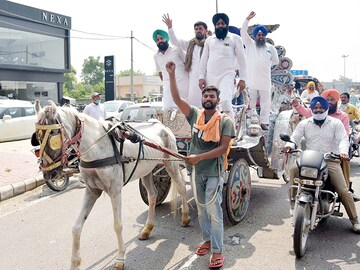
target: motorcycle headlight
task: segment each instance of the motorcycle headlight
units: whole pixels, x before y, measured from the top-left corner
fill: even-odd
[[[302,168],[301,166],[300,176],[308,178],[311,178],[316,179],[318,175],[318,170],[317,168],[313,168],[304,166]]]

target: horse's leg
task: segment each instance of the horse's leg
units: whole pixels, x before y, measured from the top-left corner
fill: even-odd
[[[72,247],[71,266],[71,270],[78,270],[81,262],[80,251],[80,239],[82,228],[97,199],[101,195],[102,191],[95,189],[90,189],[88,186],[85,191],[84,199],[83,200],[83,204],[79,215],[74,225],[72,230],[73,240]]]
[[[182,178],[179,165],[173,162],[167,161],[165,161],[166,170],[174,182],[175,182],[177,191],[181,195],[182,203],[182,219],[181,226],[185,227],[189,225],[191,219],[189,215],[189,207],[187,199],[187,194],[185,182]]]
[[[121,214],[122,205],[121,198],[121,190],[118,192],[114,192],[114,194],[109,194],[111,201],[113,210],[114,222],[114,229],[117,237],[118,243],[118,253],[116,258],[115,265],[113,269],[120,270],[124,269],[125,261],[125,254],[126,248],[123,240],[122,233],[123,223],[122,225]]]
[[[146,189],[147,190],[149,207],[148,214],[148,215],[145,226],[144,227],[141,231],[139,237],[140,240],[147,240],[154,226],[155,216],[155,208],[157,195],[157,191],[154,184],[153,180],[153,176],[152,173],[151,173],[143,177],[142,178],[142,183]]]

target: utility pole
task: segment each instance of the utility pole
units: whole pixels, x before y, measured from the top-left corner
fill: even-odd
[[[344,83],[344,92],[347,92],[347,87],[346,72],[346,58],[350,55],[342,55],[342,56],[344,59],[344,73],[343,77]]]
[[[131,69],[130,71],[131,75],[130,73],[131,83],[131,101],[134,102],[134,93],[133,76],[133,31],[131,31]]]
[[[218,0],[216,0],[216,13],[218,13]]]
[[[346,77],[346,58],[350,55],[342,55],[342,56],[344,59],[344,76],[343,74],[344,77],[344,81]]]

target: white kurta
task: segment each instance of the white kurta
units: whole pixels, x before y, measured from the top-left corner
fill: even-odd
[[[255,109],[256,104],[257,94],[259,91],[260,99],[260,105],[261,109],[260,118],[261,123],[268,124],[271,107],[271,67],[278,64],[279,60],[276,48],[267,42],[264,47],[258,47],[253,39],[248,35],[248,24],[249,20],[245,20],[241,29],[241,33],[245,46],[245,51],[248,62],[248,79],[247,84],[250,90],[250,104],[252,109]]]
[[[189,72],[189,84],[188,103],[199,108],[202,108],[201,97],[202,97],[201,93],[201,89],[199,87],[199,75],[200,55],[202,47],[195,45],[194,48],[192,58],[192,63],[191,68]],[[186,52],[188,48],[190,40],[186,40],[178,39],[175,34],[173,28],[168,29],[170,41],[176,47],[180,48]]]
[[[169,45],[168,49],[163,53],[159,51],[154,55],[154,58],[156,66],[156,71],[162,73],[163,81],[163,99],[162,97],[163,105],[163,110],[166,111],[173,108],[177,108],[177,107],[172,98],[170,90],[170,85],[169,76],[166,70],[166,65],[168,61],[172,60],[176,65],[176,80],[180,95],[183,99],[188,100],[188,74],[185,70],[184,64],[185,58],[185,54],[183,50],[179,48],[175,47]]]
[[[231,103],[234,87],[234,80],[235,76],[234,65],[236,59],[239,66],[240,74],[240,80],[246,81],[247,75],[247,64],[242,39],[238,36],[231,33],[228,33],[224,40],[216,38],[216,35],[211,36],[206,39],[202,56],[200,62],[199,79],[205,79],[207,85],[214,85],[221,91],[220,98],[220,110],[228,112],[233,119],[233,113]]]
[[[98,120],[101,118],[105,119],[106,118],[106,114],[104,109],[101,103],[97,105],[92,102],[93,103],[88,104],[85,108],[83,112],[83,113],[88,115]]]
[[[310,102],[314,97],[319,96],[319,92],[316,90],[315,89],[312,93],[308,93],[307,89],[303,90],[303,91],[300,97],[302,99],[300,100],[309,99]]]

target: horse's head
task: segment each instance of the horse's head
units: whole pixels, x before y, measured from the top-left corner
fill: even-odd
[[[54,102],[50,101],[50,104],[43,109],[39,106],[35,106],[38,114],[38,121],[36,125],[36,130],[35,135],[40,145],[40,167],[46,180],[55,179],[62,177],[64,165],[66,167],[70,153],[74,148],[78,155],[78,146],[80,142],[82,131],[82,125],[80,119],[74,114],[66,113],[63,109],[56,106]],[[71,114],[73,119],[68,119]]]

